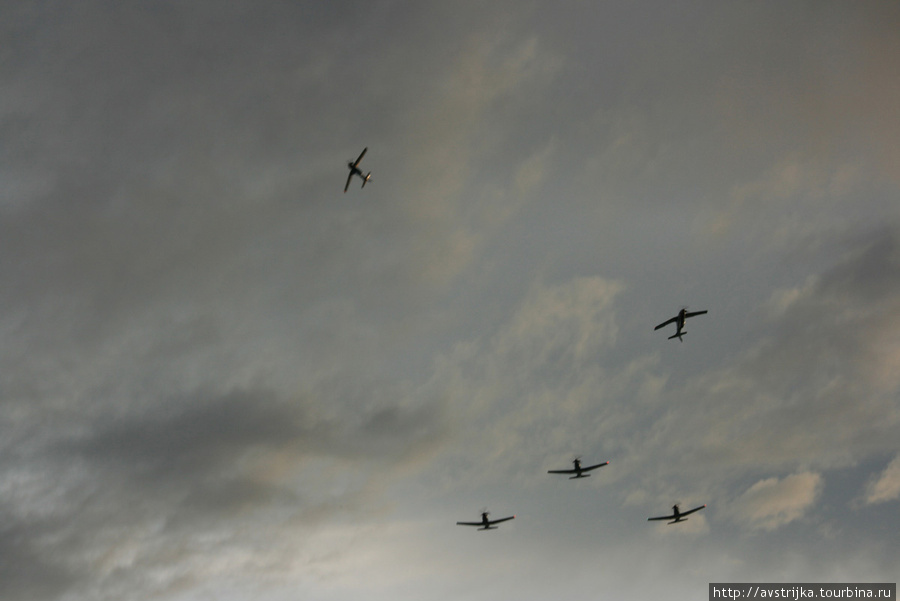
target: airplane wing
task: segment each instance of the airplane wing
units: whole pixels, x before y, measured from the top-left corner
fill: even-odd
[[[705,503],[704,505],[695,508],[684,512],[681,512],[679,517],[683,517],[693,513],[702,509],[706,507]]]
[[[685,314],[685,318],[689,318],[695,316],[702,315],[708,313],[707,309],[702,311],[692,312],[690,312]]]
[[[577,473],[577,471],[573,469],[570,469],[566,470],[549,470],[548,473],[555,474],[573,474]],[[584,471],[584,468],[582,468],[582,471]]]
[[[353,172],[351,171],[348,176],[344,191],[346,193],[352,180]]]
[[[658,325],[653,330],[657,330],[671,323],[675,323],[677,321],[678,317],[676,316]]]
[[[584,472],[596,469],[597,468],[605,466],[609,464],[609,462],[608,461],[603,463],[581,468],[581,471]]]
[[[457,522],[456,525],[473,526],[481,526],[485,524],[482,522]]]
[[[354,164],[354,166],[358,166],[366,152],[367,152],[367,148],[366,146],[357,159]]]
[[[693,513],[702,509],[706,507],[705,503],[704,505],[695,508],[687,511],[681,512],[677,515],[673,514],[669,516],[665,516],[655,517],[648,518],[648,521],[657,520],[680,520]]]
[[[487,524],[492,525],[507,521],[514,519],[515,519],[515,515],[512,516],[495,520],[490,520]]]
[[[648,521],[661,520],[671,520],[676,518],[675,514],[668,516],[653,517],[649,518],[648,517]],[[683,512],[681,515],[685,515]]]

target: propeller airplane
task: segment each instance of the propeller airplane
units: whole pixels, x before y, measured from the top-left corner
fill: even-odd
[[[355,162],[348,162],[348,167],[350,170],[345,186],[344,192],[346,193],[353,177],[355,175],[359,176],[363,181],[361,187],[364,187],[371,177],[371,171],[364,175],[359,168],[359,165],[363,157],[367,151],[367,147],[365,147]]]
[[[688,312],[687,308],[682,308],[676,316],[656,326],[653,330],[657,330],[669,324],[674,323],[676,324],[676,333],[668,338],[670,340],[674,338],[678,338],[680,342],[683,342],[682,336],[686,334],[687,332],[683,330],[686,319],[708,313],[707,310],[692,312]]]
[[[548,473],[555,474],[576,474],[568,479],[576,479],[590,477],[590,474],[584,473],[608,465],[608,461],[603,463],[585,467],[581,466],[580,457],[576,457],[573,461],[574,469],[562,470],[549,470]]]
[[[497,529],[496,524],[510,520],[515,519],[516,515],[494,520],[488,520],[489,512],[484,510],[482,513],[482,520],[479,522],[457,522],[457,525],[472,526],[480,526],[479,530],[492,530]]]
[[[675,504],[673,507],[673,514],[669,516],[652,517],[647,519],[648,521],[661,520],[674,520],[668,523],[669,525],[685,521],[689,518],[685,517],[685,516],[705,508],[706,504],[684,512],[679,511],[679,504]]]

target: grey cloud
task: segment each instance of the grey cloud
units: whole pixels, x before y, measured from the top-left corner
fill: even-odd
[[[139,409],[60,431],[50,448],[32,448],[23,460],[7,457],[0,466],[7,484],[0,492],[0,507],[13,520],[14,528],[5,529],[4,540],[15,542],[3,554],[11,566],[24,566],[17,577],[3,580],[0,591],[10,594],[27,589],[34,599],[50,599],[63,590],[80,590],[86,573],[94,573],[90,583],[105,595],[126,589],[133,576],[115,566],[139,566],[142,573],[162,572],[171,561],[187,565],[198,552],[215,556],[255,548],[257,536],[245,531],[287,528],[299,532],[347,513],[363,515],[382,504],[381,493],[386,483],[440,445],[446,432],[440,407],[407,405],[400,399],[348,414],[346,406],[328,416],[318,413],[308,398],[282,399],[268,391],[239,390],[224,394],[198,393],[153,409]],[[279,569],[276,556],[247,563],[248,571]],[[26,587],[25,576],[45,573],[41,587]],[[321,475],[305,469],[315,461],[331,467]],[[33,468],[37,479],[13,479],[21,470]],[[334,489],[331,480],[347,473],[348,484]],[[143,549],[129,561],[130,548],[143,539]],[[160,576],[165,587],[177,581]]]
[[[45,525],[22,523],[9,524],[9,514],[0,502],[0,594],[9,599],[56,599],[76,585],[85,580],[85,575],[61,565],[57,558],[47,556],[36,546],[36,540],[48,535],[52,536],[52,530]]]
[[[755,483],[813,471],[829,483],[818,498],[835,513],[839,471],[862,458],[873,472],[847,488],[893,495],[897,391],[899,386],[897,230],[866,228],[896,221],[896,8],[872,4],[656,3],[652,6],[485,3],[86,2],[7,2],[0,6],[0,497],[0,597],[106,599],[265,597],[267,584],[282,577],[286,591],[271,598],[333,598],[359,584],[362,597],[399,599],[430,594],[477,598],[485,579],[459,579],[460,570],[494,579],[491,594],[571,593],[570,573],[585,598],[598,595],[597,582],[615,581],[625,597],[651,572],[691,597],[714,571],[702,560],[683,570],[683,543],[709,545],[718,570],[767,578],[790,552],[814,557],[789,573],[810,574],[880,540],[874,514],[892,509],[888,498],[841,517],[862,543],[850,551],[817,544],[822,507],[813,505],[783,528],[725,541],[738,527],[726,508]],[[645,538],[643,509],[679,501],[710,502],[698,535]],[[500,537],[454,540],[451,513],[514,502],[528,512]],[[653,337],[652,326],[683,302],[711,311],[681,346]],[[599,476],[563,488],[536,476],[578,454],[613,461]],[[367,144],[374,177],[362,193],[342,195],[344,164]],[[417,570],[437,539],[444,554],[434,571]],[[541,587],[522,593],[521,571],[533,565]],[[897,572],[887,558],[863,575]],[[785,553],[746,553],[787,541]]]
[[[880,390],[881,382],[874,375],[885,362],[891,364],[897,361],[896,353],[880,345],[886,332],[894,332],[898,326],[895,317],[900,301],[900,245],[895,227],[886,227],[851,240],[840,261],[790,294],[791,300],[768,327],[771,333],[767,340],[748,357],[746,368],[748,376],[782,388],[799,387],[811,383],[822,385],[829,382],[849,387],[844,391],[859,403],[872,396],[888,391],[900,382],[884,381],[887,390]]]
[[[436,404],[408,408],[394,404],[348,414],[348,407],[326,417],[311,409],[316,405],[307,398],[284,400],[269,392],[255,391],[236,391],[223,395],[192,395],[179,404],[167,403],[164,408],[148,414],[138,413],[93,424],[86,433],[55,445],[53,452],[58,459],[81,460],[98,472],[101,480],[111,475],[152,491],[172,487],[202,492],[209,482],[208,498],[218,504],[220,489],[242,484],[253,490],[255,461],[265,462],[265,455],[284,451],[298,463],[306,457],[329,457],[354,461],[383,459],[390,464],[415,456],[423,446],[427,448],[440,440],[443,429],[440,407]],[[275,488],[285,483],[274,482]]]
[[[897,348],[883,346],[884,337],[895,337],[900,330],[896,317],[900,299],[900,261],[896,230],[887,227],[857,242],[844,252],[844,259],[798,289],[784,311],[777,312],[768,323],[760,323],[760,340],[723,369],[692,377],[673,394],[672,409],[655,420],[647,438],[634,447],[644,456],[650,451],[679,457],[676,470],[669,464],[651,470],[646,479],[660,483],[674,479],[677,473],[712,474],[724,469],[736,478],[740,473],[765,475],[791,473],[799,468],[830,468],[849,465],[873,454],[896,451],[895,429],[900,418],[895,401],[900,383],[889,368],[897,364]]]
[[[199,394],[185,399],[183,410],[170,403],[162,414],[139,415],[126,419],[114,419],[105,424],[94,424],[95,430],[83,441],[74,441],[59,449],[63,454],[74,453],[83,456],[92,463],[97,460],[122,464],[138,473],[146,469],[154,472],[176,468],[189,474],[197,469],[207,471],[209,465],[234,463],[237,454],[251,449],[256,445],[275,447],[291,442],[313,450],[332,437],[326,425],[314,423],[303,415],[303,405],[299,403],[292,407],[290,403],[276,400],[270,393],[237,391],[221,397]]]

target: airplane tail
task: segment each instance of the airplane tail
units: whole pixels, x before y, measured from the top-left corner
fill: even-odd
[[[683,342],[682,336],[686,334],[686,333],[687,332],[683,331],[682,332],[674,334],[668,338],[670,340],[674,338],[678,338],[680,342]]]
[[[572,476],[568,479],[574,479],[590,477],[591,474],[578,474],[580,475]]]
[[[367,182],[368,182],[371,176],[371,172],[368,172],[363,179],[363,182],[361,187],[364,187]]]

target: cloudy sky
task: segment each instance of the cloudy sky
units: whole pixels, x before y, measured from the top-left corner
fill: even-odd
[[[705,598],[708,582],[895,582],[900,566],[900,11],[895,2],[243,2],[85,1],[4,1],[0,15],[0,597],[13,601],[482,600]],[[652,328],[685,306],[710,312],[689,322],[683,344]],[[611,464],[579,482],[545,474],[576,458]],[[485,510],[518,518],[492,533],[456,526]],[[708,506],[677,527],[646,520],[675,504]],[[348,163],[365,147],[370,184],[343,192]]]

